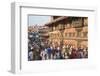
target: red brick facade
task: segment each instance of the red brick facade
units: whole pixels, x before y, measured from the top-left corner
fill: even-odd
[[[49,39],[48,40],[53,43],[55,43],[59,45],[60,45],[63,40],[63,44],[67,45],[68,44],[72,45],[76,47],[88,47],[88,35],[87,37],[88,33],[88,18],[86,17],[67,17],[65,16],[55,17],[55,15],[53,20],[53,15],[52,18],[51,22],[46,24],[46,27],[47,25],[50,29],[49,30]]]

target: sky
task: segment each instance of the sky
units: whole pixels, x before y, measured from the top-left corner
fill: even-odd
[[[35,25],[36,24],[41,26],[46,23],[50,21],[50,16],[42,16],[30,15],[28,19],[29,19],[29,21],[28,25],[30,26],[31,25]]]

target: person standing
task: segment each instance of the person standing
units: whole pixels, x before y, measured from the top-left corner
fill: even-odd
[[[84,53],[84,58],[88,58],[88,51],[86,47],[83,51]]]
[[[30,52],[29,50],[28,56],[28,60],[31,61],[33,60],[33,54],[32,49]]]
[[[84,58],[84,54],[83,49],[79,49],[79,58]]]
[[[50,47],[48,47],[47,50],[48,55],[48,59],[51,59],[51,53],[52,51]]]
[[[42,60],[46,60],[46,51],[42,50],[40,54]]]
[[[61,54],[62,52],[62,57],[65,58],[66,48],[66,47],[67,46],[63,45],[62,51]]]
[[[48,55],[47,48],[45,48],[45,50],[44,50],[46,55],[45,56],[46,61],[48,59]]]
[[[72,48],[72,52],[71,53],[70,58],[73,59],[77,58],[76,49]]]
[[[56,52],[56,59],[61,59],[62,58],[61,53],[60,47],[57,47]]]

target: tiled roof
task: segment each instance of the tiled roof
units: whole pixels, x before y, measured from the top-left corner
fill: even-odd
[[[55,23],[64,19],[69,18],[66,16],[62,16],[64,17],[60,17],[52,21],[45,24],[47,26],[53,23]]]

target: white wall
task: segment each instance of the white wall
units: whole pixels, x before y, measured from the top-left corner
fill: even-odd
[[[45,6],[50,6],[63,7],[69,5],[75,6],[73,5],[80,6],[85,6],[90,7],[88,6],[93,6],[97,7],[98,11],[97,12],[98,29],[99,31],[97,32],[99,36],[98,36],[99,38],[98,45],[100,45],[99,43],[100,41],[100,25],[99,27],[100,21],[99,23],[100,17],[100,4],[99,0],[1,0],[0,3],[0,11],[1,9],[0,14],[0,76],[12,76],[14,75],[8,72],[10,69],[10,54],[11,56],[10,52],[11,54],[10,48],[11,50],[10,46],[11,48],[11,42],[10,37],[11,39],[10,35],[11,37],[11,12],[10,3],[14,1],[21,2],[25,2],[32,3],[32,2],[38,5],[41,4],[41,3],[47,5]],[[91,76],[89,75],[95,76],[99,76],[100,67],[99,64],[100,64],[99,54],[100,52],[98,52],[98,62],[97,66],[99,67],[98,69],[92,69],[91,67],[91,70],[79,69],[75,69],[67,71],[60,72],[44,73],[36,74],[38,73],[34,74],[28,74],[30,75],[43,76],[48,76],[52,75],[55,76],[53,75],[62,76],[60,75],[68,76],[66,75],[70,76],[71,74],[71,76],[75,75],[74,76],[78,75],[81,76],[79,75],[86,76]],[[25,76],[29,76],[28,75],[27,73]],[[99,48],[98,51],[100,51]],[[95,54],[94,56],[96,56]]]

